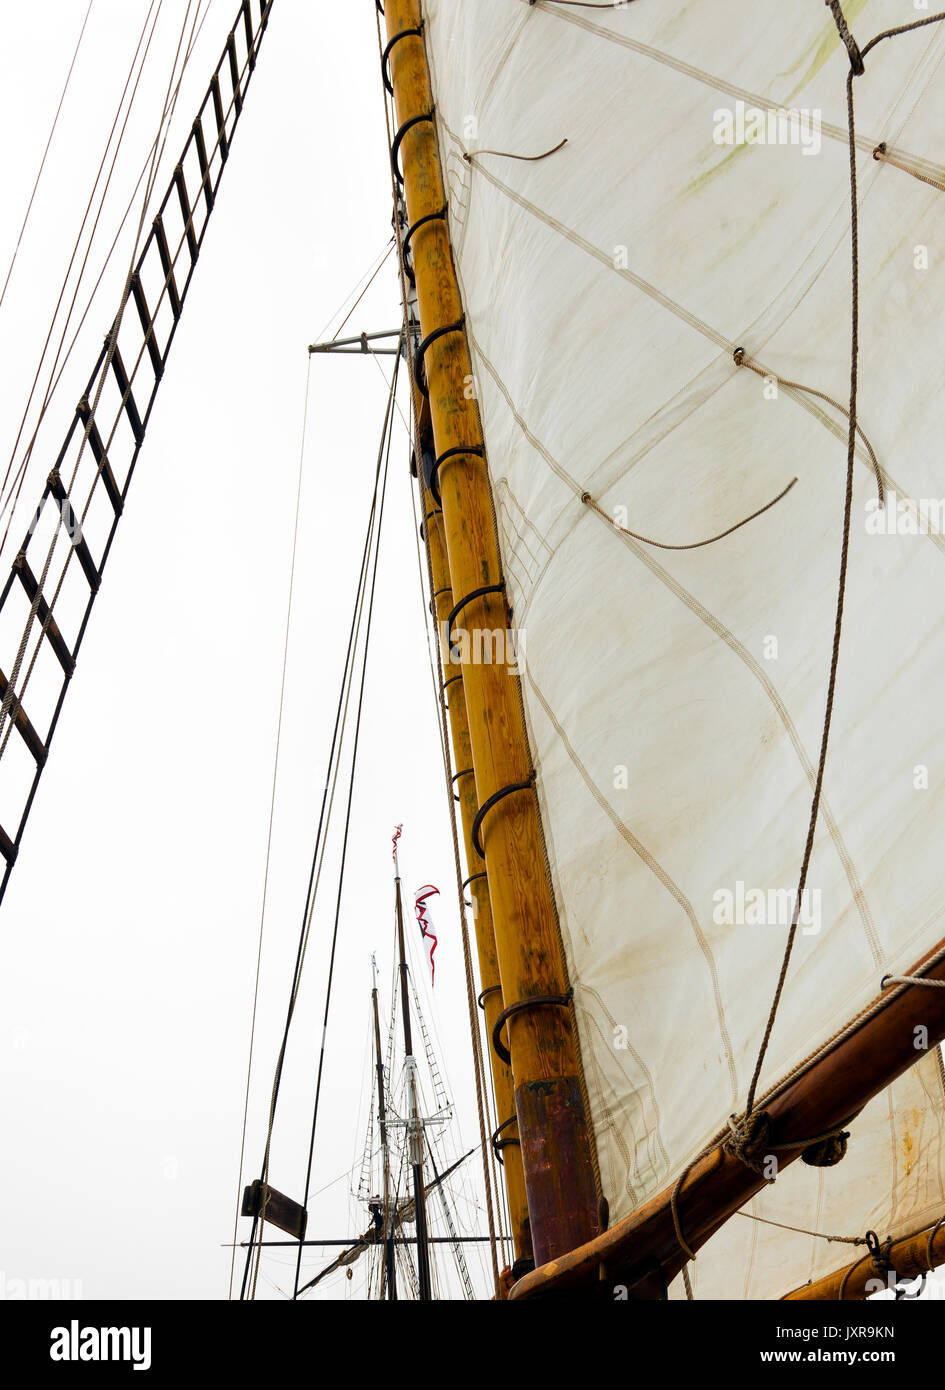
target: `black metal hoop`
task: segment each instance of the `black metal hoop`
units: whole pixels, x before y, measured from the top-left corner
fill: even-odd
[[[435,591],[431,597],[429,608],[431,615],[435,617],[435,604],[438,597],[445,593],[452,593],[452,589],[451,586],[446,586]]]
[[[434,330],[423,339],[417,348],[415,356],[415,378],[417,387],[425,397],[429,399],[429,389],[426,381],[425,362],[425,354],[428,347],[439,338],[453,332],[458,332],[464,329],[465,315],[463,315],[455,323],[444,325]]]
[[[566,994],[538,996],[519,1000],[503,1009],[497,1017],[493,1027],[492,1040],[496,1053],[506,1065],[511,1065],[511,1054],[501,1040],[500,1031],[504,1023],[511,1017],[517,1013],[533,1007],[544,1006],[555,1006],[568,1007],[571,1002],[573,991],[570,987]]]
[[[472,591],[456,604],[446,620],[446,633],[448,645],[451,649],[453,645],[452,636],[452,628],[454,620],[467,605],[476,598],[492,593],[504,593],[506,588],[503,580],[499,584],[483,586]]]
[[[383,52],[381,61],[384,86],[393,97],[393,87],[388,74],[388,61],[391,50],[402,39],[411,36],[422,36],[424,29],[423,22],[418,26],[404,29],[390,39]]]
[[[442,504],[438,486],[440,466],[449,458],[458,455],[471,455],[484,458],[484,447],[480,445],[470,445],[468,446],[454,446],[449,448],[437,457],[432,468],[428,485],[430,491],[437,503]]]
[[[502,1139],[498,1138],[503,1130],[517,1121],[517,1115],[513,1115],[499,1125],[490,1137],[494,1154],[499,1163],[504,1166],[504,1161],[501,1154],[501,1149],[510,1146],[516,1146],[521,1147],[519,1137],[513,1137]]]
[[[485,860],[485,852],[482,846],[479,833],[484,817],[496,804],[507,796],[515,792],[529,790],[533,787],[536,775],[533,770],[526,781],[509,784],[495,792],[479,809],[474,820],[471,832],[471,837],[474,847],[481,858]]]
[[[484,1011],[485,1007],[484,1001],[487,996],[492,993],[497,992],[501,993],[501,985],[493,985],[482,990],[477,999],[478,1006]]]
[[[403,139],[407,132],[418,124],[427,121],[434,123],[434,113],[432,109],[428,112],[419,114],[407,119],[398,129],[394,137],[391,150],[391,159],[393,172],[399,185],[404,185],[404,178],[400,171],[398,160],[399,149]]]

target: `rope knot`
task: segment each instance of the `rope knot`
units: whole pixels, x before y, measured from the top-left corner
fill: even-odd
[[[811,1145],[802,1152],[801,1157],[802,1161],[810,1166],[821,1167],[833,1167],[846,1156],[850,1131],[841,1130]]]
[[[765,1174],[765,1161],[770,1155],[771,1118],[766,1111],[758,1111],[739,1121],[732,1115],[729,1120],[731,1135],[724,1141],[723,1148],[725,1152],[738,1159],[747,1167],[770,1182],[775,1181]]]
[[[736,365],[742,365],[745,357],[745,351],[743,347],[739,346],[734,349],[733,355],[733,359]]]

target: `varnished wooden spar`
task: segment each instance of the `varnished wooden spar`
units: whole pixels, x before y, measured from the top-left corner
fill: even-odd
[[[797,1148],[776,1151],[779,1170],[799,1157],[810,1138],[844,1126],[851,1131],[850,1144],[856,1144],[856,1121],[844,1123],[917,1061],[917,1035],[931,1048],[945,1037],[945,990],[908,984],[885,991],[860,1016],[860,1021],[828,1052],[758,1105],[771,1116],[771,1145],[797,1142]],[[668,1187],[604,1234],[524,1277],[513,1288],[511,1298],[526,1298],[582,1289],[613,1298],[615,1285],[624,1285],[633,1296],[654,1297],[679,1273],[687,1260],[677,1238],[671,1207],[672,1187]],[[678,1206],[682,1229],[690,1249],[697,1250],[766,1183],[753,1170],[718,1146],[692,1167],[679,1194]],[[945,958],[925,971],[924,964],[945,949],[944,941],[906,973],[945,981]],[[843,1182],[842,1166],[836,1180]]]
[[[463,628],[506,632],[508,621],[491,497],[461,303],[446,221],[438,215],[447,201],[435,136],[433,103],[418,0],[386,0],[385,20],[389,42],[408,29],[416,31],[390,47],[389,66],[398,126],[394,153],[402,168],[408,219],[414,231],[411,241],[422,335],[427,342],[423,363],[437,456],[464,447],[444,461],[439,476],[444,533],[455,606],[476,593],[462,611]],[[565,999],[565,972],[532,781],[532,767],[516,681],[504,661],[463,663],[462,672],[479,808],[490,802],[480,827],[494,920],[499,969],[506,1009],[531,999]],[[597,1202],[571,1010],[563,1002],[519,1008],[507,1021],[520,1140],[535,1258],[545,1262],[592,1238],[598,1228]]]
[[[797,1289],[785,1296],[786,1301],[817,1301],[842,1299],[852,1301],[861,1300],[898,1282],[918,1278],[945,1262],[945,1224],[927,1228],[893,1243],[887,1256],[889,1273],[875,1268],[868,1253],[840,1271]]]
[[[459,804],[466,860],[472,874],[478,874],[468,885],[474,908],[475,933],[481,986],[481,1001],[489,1038],[503,1005],[494,926],[487,878],[479,868],[472,840],[472,828],[478,806],[468,719],[461,669],[450,662],[448,645],[444,639],[446,621],[453,606],[452,585],[442,531],[442,515],[430,491],[423,485],[423,468],[419,468],[420,484],[434,592],[434,612],[441,640],[447,709],[455,769],[454,783]],[[516,1260],[532,1261],[533,1254],[521,1148],[518,1136],[512,1071],[490,1045],[491,1070],[499,1125],[506,1125],[498,1137],[502,1153],[511,1227]],[[421,422],[420,438],[424,444],[424,423],[430,416],[420,397],[418,416]]]

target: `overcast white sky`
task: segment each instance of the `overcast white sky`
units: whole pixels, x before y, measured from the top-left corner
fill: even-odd
[[[83,1297],[225,1297],[228,1272],[250,1014],[262,885],[308,345],[390,237],[389,182],[373,6],[277,0],[140,463],[0,921],[0,1110],[4,1114],[2,1278],[80,1280]],[[387,996],[391,945],[391,827],[402,820],[405,888],[439,884],[436,1025],[464,1133],[474,1143],[472,1084],[452,858],[418,585],[404,435],[395,440],[320,1128],[312,1188],[337,1180],[360,1152],[371,950],[383,961]],[[259,1169],[269,1083],[281,1030],[386,389],[371,359],[313,361],[296,586],[249,1137],[249,1168]],[[96,0],[46,171],[0,316],[0,437],[8,453],[148,0]],[[5,8],[0,67],[0,121],[4,130],[0,268],[6,272],[87,1],[44,0]],[[283,1089],[270,1175],[275,1187],[301,1198],[333,900],[330,875],[317,921]],[[155,128],[185,0],[166,4],[91,263],[96,269],[113,235]],[[127,235],[64,379],[37,451],[37,496],[116,306],[131,247]],[[162,192],[237,9],[236,0],[214,0],[184,82],[159,186]],[[340,1237],[364,1227],[342,1179],[311,1204],[310,1232]],[[393,261],[350,323],[353,331],[395,327],[400,315]],[[274,1255],[263,1268],[282,1288],[291,1275]]]

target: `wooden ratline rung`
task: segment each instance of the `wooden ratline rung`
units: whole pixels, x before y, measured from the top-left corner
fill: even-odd
[[[43,741],[26,715],[18,700],[14,697],[10,718],[37,764],[41,766],[45,763],[47,755],[47,748]],[[0,669],[0,698],[6,700],[10,688],[5,674]]]
[[[18,852],[17,847],[3,828],[4,827],[0,826],[0,853],[6,861],[8,865],[12,865],[15,861]]]
[[[157,247],[170,304],[175,321],[180,317],[182,305],[177,285],[162,217],[158,215],[154,220],[153,227],[153,235]],[[189,211],[184,218],[189,217]]]
[[[116,379],[131,429],[135,439],[136,445],[140,445],[144,437],[144,429],[138,409],[131,388],[131,384],[120,353],[115,343],[112,359],[112,369]]]
[[[226,135],[224,110],[220,87],[219,74],[215,73],[211,82],[211,92],[218,135],[218,143],[222,161],[225,162],[229,151],[228,141]]]
[[[242,8],[248,55],[248,64],[251,72],[255,66],[255,44],[253,23],[251,13],[250,0],[244,0]],[[262,0],[263,8],[266,0]]]
[[[235,36],[235,31],[230,31],[227,42],[227,50],[233,95],[235,113],[238,118],[242,109],[242,94],[240,84],[240,75]]]
[[[193,225],[193,213],[190,202],[184,174],[182,164],[177,164],[174,175],[174,181],[176,186],[190,254],[192,262],[196,261],[199,249],[198,239]]]
[[[211,185],[204,133],[200,116],[193,124],[192,132],[201,176],[201,184],[205,197],[208,213],[212,211],[214,203],[214,194]]]
[[[36,603],[36,616],[66,676],[71,676],[75,668],[75,659],[56,622],[44,597],[37,598],[39,586],[25,555],[21,554],[13,564],[31,606]]]
[[[90,587],[95,594],[101,583],[101,575],[93,560],[89,547],[81,532],[78,518],[58,471],[54,471],[50,476],[48,485],[49,493],[58,503],[62,524],[65,528]],[[67,516],[73,519],[71,525],[66,521]]]
[[[144,334],[145,342],[156,380],[161,378],[164,368],[163,357],[157,342],[154,322],[149,310],[142,282],[139,273],[135,270],[131,282],[131,290]]]
[[[76,409],[76,413],[84,428],[88,430],[88,442],[97,465],[104,486],[114,511],[119,515],[123,510],[123,502],[97,425],[93,419],[90,425],[91,411],[87,395],[82,397]]]

